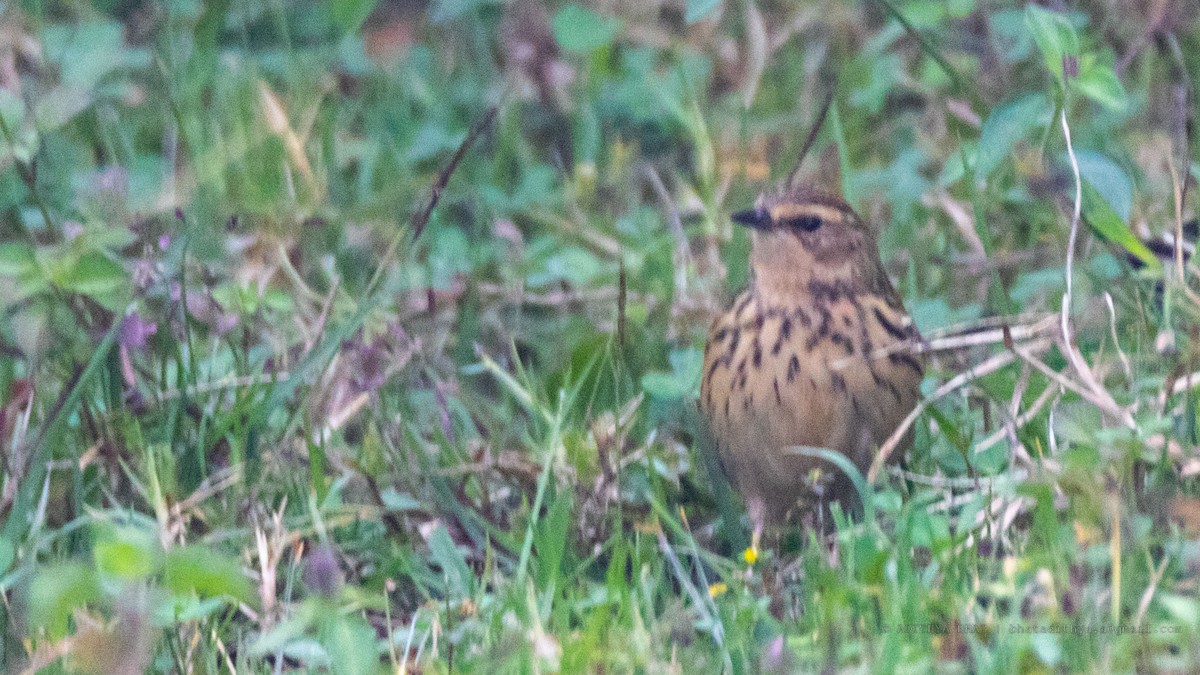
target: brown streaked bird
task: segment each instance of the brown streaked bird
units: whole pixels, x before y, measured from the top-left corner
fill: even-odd
[[[701,405],[724,469],[746,503],[756,548],[764,526],[784,523],[800,506],[825,505],[836,500],[852,506],[858,499],[848,478],[831,463],[790,450],[795,446],[826,448],[842,453],[865,474],[878,447],[917,404],[923,364],[906,349],[887,354],[889,346],[920,339],[882,265],[873,232],[841,197],[790,181],[781,191],[761,195],[753,209],[732,214],[733,221],[752,229],[751,282],[712,326],[705,351]],[[833,477],[831,485],[819,487],[812,479],[818,473]]]

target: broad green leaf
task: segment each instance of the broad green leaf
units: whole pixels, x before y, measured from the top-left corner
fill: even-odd
[[[255,594],[252,586],[236,559],[224,556],[203,547],[193,545],[169,551],[165,556],[164,581],[167,588],[178,594],[195,593],[200,596],[229,596],[249,605],[256,604]]]
[[[259,635],[250,646],[250,652],[255,655],[262,655],[278,651],[290,643],[301,638],[317,625],[328,608],[328,603],[324,601],[315,599],[309,599],[295,607],[285,618],[269,630]]]
[[[1034,632],[1030,638],[1030,643],[1033,647],[1038,658],[1046,665],[1052,667],[1058,664],[1062,659],[1064,655],[1062,643],[1058,635],[1054,633],[1046,632]]]
[[[62,127],[92,104],[93,98],[91,91],[79,86],[64,85],[55,88],[39,97],[34,110],[34,117],[39,128],[48,132]]]
[[[0,244],[0,276],[18,276],[26,274],[36,267],[35,253],[32,245],[24,242],[8,242]]]
[[[1076,156],[1082,178],[1092,185],[1123,221],[1128,222],[1132,214],[1133,200],[1133,181],[1120,166],[1102,153],[1089,150],[1078,150]]]
[[[0,88],[0,118],[8,129],[12,132],[20,129],[25,117],[25,104],[19,95],[9,89],[4,88]]]
[[[126,580],[144,579],[155,573],[161,564],[162,550],[156,538],[149,532],[141,528],[100,526],[93,552],[97,567],[102,574]]]
[[[1017,63],[1027,59],[1034,46],[1027,25],[1024,12],[1019,9],[989,11],[987,19],[989,27],[989,33],[996,49],[997,57],[1004,63]]]
[[[330,670],[341,675],[366,675],[379,672],[379,658],[374,629],[357,615],[332,612],[325,614],[319,625],[318,638],[330,657]]]
[[[534,542],[537,554],[537,579],[539,588],[545,588],[558,577],[569,536],[573,503],[573,492],[569,491],[561,492],[549,508],[546,516],[538,522]]]
[[[1155,595],[1155,602],[1161,607],[1176,621],[1183,624],[1192,630],[1196,630],[1200,625],[1200,603],[1195,598],[1173,593],[1160,592]]]
[[[994,109],[983,125],[976,155],[975,178],[977,183],[985,182],[1005,158],[1009,156],[1016,144],[1027,136],[1032,130],[1047,125],[1053,112],[1053,106],[1044,94],[1038,93],[1028,95]]]
[[[46,31],[47,50],[51,60],[60,64],[62,82],[88,89],[93,87],[107,74],[121,65],[128,55],[129,50],[123,43],[124,26],[117,22],[103,22],[93,21],[71,26],[63,24],[48,27]]]
[[[469,594],[472,576],[463,556],[455,544],[444,526],[439,526],[430,536],[428,542],[433,560],[441,567],[448,593],[453,597],[463,598]]]
[[[39,571],[31,583],[28,594],[29,622],[34,626],[45,628],[50,639],[61,638],[67,634],[69,618],[74,610],[85,606],[101,596],[101,588],[94,571],[80,562],[46,567]]]
[[[615,38],[620,28],[621,23],[619,19],[603,16],[591,10],[575,4],[570,4],[558,11],[553,18],[553,30],[556,41],[566,50],[578,52],[588,52],[610,44]]]
[[[668,357],[673,371],[669,373],[657,371],[644,374],[641,380],[642,388],[654,397],[668,400],[688,397],[694,395],[698,389],[703,365],[703,354],[697,348],[674,350]]]
[[[358,30],[377,4],[377,0],[333,0],[330,4],[331,17],[337,26],[344,32],[350,32]]]
[[[1144,262],[1150,269],[1160,269],[1161,263],[1145,245],[1133,234],[1124,221],[1102,195],[1100,191],[1089,182],[1084,179],[1082,212],[1084,221],[1097,233],[1109,241],[1120,245]]]
[[[0,536],[0,576],[7,572],[14,560],[16,553],[16,549],[9,539]]]
[[[160,628],[168,628],[182,622],[199,621],[207,618],[221,611],[229,605],[228,600],[223,597],[215,597],[200,599],[189,596],[173,596],[158,605],[154,610],[153,619],[155,625]]]
[[[61,284],[69,290],[93,297],[106,295],[120,289],[127,283],[128,275],[123,267],[100,252],[90,252],[83,255],[67,273]]]
[[[1065,84],[1064,59],[1068,57],[1078,59],[1080,54],[1079,38],[1075,28],[1064,14],[1045,9],[1030,2],[1025,9],[1026,23],[1042,55],[1047,68],[1061,84]]]
[[[1115,72],[1111,58],[1103,59],[1094,54],[1087,54],[1082,58],[1079,77],[1073,81],[1074,86],[1082,93],[1098,103],[1110,109],[1117,110],[1123,109],[1127,104],[1128,100],[1126,92]]]

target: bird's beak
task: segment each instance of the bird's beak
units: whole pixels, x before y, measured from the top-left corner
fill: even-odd
[[[759,207],[754,208],[733,213],[731,217],[733,221],[742,225],[758,230],[765,230],[770,223],[770,214],[765,208]]]

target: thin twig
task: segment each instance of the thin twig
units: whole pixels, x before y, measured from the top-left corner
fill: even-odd
[[[1013,345],[1013,352],[1032,365],[1049,378],[1076,393],[1114,418],[1119,419],[1127,426],[1136,429],[1136,425],[1129,411],[1120,407],[1114,400],[1104,398],[1096,393],[1055,370],[1034,356],[1020,345]]]
[[[1133,374],[1130,360],[1122,348],[1118,337],[1116,320],[1114,303],[1111,294],[1107,291],[1103,294],[1109,314],[1111,335],[1113,342],[1127,379],[1129,383],[1133,383]]]
[[[937,475],[929,476],[905,470],[897,466],[889,466],[887,470],[890,474],[908,481],[937,488],[976,491],[981,481],[989,483],[1005,480],[1018,483],[1024,480],[1028,473],[1025,469],[1015,469],[1010,472],[976,478],[955,478]]]
[[[498,112],[498,107],[491,107],[485,115],[469,132],[447,165],[441,170],[432,186],[430,197],[424,208],[413,217],[411,231],[411,241],[417,240],[423,232],[447,185],[450,178],[469,149],[491,124]],[[366,297],[370,297],[386,271],[391,268],[390,264],[400,244],[405,238],[403,229],[393,237],[379,263],[374,274],[366,288]]]
[[[938,388],[931,396],[921,401],[900,424],[886,441],[882,444],[871,466],[867,476],[868,483],[873,484],[886,463],[887,459],[895,449],[922,412],[934,402],[974,380],[998,370],[1016,360],[1016,356],[1013,352],[1006,351],[997,354],[951,379]],[[1041,339],[1030,345],[1035,349],[1046,349],[1053,343],[1049,340]]]
[[[1139,629],[1146,615],[1150,603],[1164,574],[1166,568],[1170,559],[1169,555],[1164,553],[1163,557],[1160,564],[1156,568],[1151,564],[1151,572],[1150,581],[1142,595],[1134,621],[1134,627]]]
[[[804,159],[810,150],[827,117],[832,104],[836,88],[836,84],[831,83],[821,106],[818,116],[810,130],[802,146],[796,163],[785,184],[788,189],[794,188]]]
[[[171,388],[162,392],[153,402],[160,404],[178,397],[185,392],[190,397],[202,394],[228,389],[233,389],[273,383],[287,379],[289,375],[288,371],[279,371],[277,372],[227,378],[220,380],[197,384],[186,388]]]
[[[1025,412],[1015,417],[1012,424],[1015,429],[1021,429],[1034,419],[1045,405],[1057,394],[1061,392],[1061,387],[1053,384],[1047,386],[1034,402]],[[1003,440],[1007,433],[1007,429],[1002,429],[995,432],[978,443],[972,449],[972,453],[977,454],[984,452]]]
[[[881,359],[897,353],[921,354],[956,350],[990,344],[1001,344],[1010,341],[1024,341],[1042,338],[1053,329],[1056,320],[1054,315],[1045,315],[1042,319],[1033,324],[959,333],[938,338],[901,341],[873,350],[870,355],[871,360]],[[841,359],[830,364],[833,368],[845,367],[845,359]]]

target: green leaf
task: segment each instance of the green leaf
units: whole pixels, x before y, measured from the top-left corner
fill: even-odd
[[[1126,107],[1128,100],[1126,92],[1115,72],[1111,58],[1103,59],[1094,54],[1089,54],[1084,56],[1080,65],[1080,76],[1074,80],[1073,84],[1081,93],[1107,108],[1114,110],[1120,110]]]
[[[115,22],[88,22],[70,26],[65,24],[52,26],[46,29],[46,41],[51,60],[60,64],[62,82],[86,88],[92,88],[107,74],[121,65],[131,51],[123,43],[124,26]]]
[[[93,103],[93,94],[88,90],[77,86],[63,85],[53,89],[39,97],[34,110],[34,116],[37,126],[44,131],[52,131],[65,125],[80,113],[87,109]]]
[[[67,273],[61,284],[64,288],[93,298],[109,294],[122,288],[127,284],[128,276],[124,268],[100,252],[90,252],[83,255]]]
[[[433,559],[442,569],[447,589],[450,595],[459,598],[469,595],[471,573],[462,554],[454,543],[445,527],[441,525],[430,535],[428,543]]]
[[[254,590],[237,560],[199,546],[188,546],[170,551],[166,554],[164,568],[164,581],[167,588],[178,594],[196,593],[201,596],[229,596],[249,605],[256,604]]]
[[[374,629],[358,616],[342,614],[337,612],[328,612],[319,624],[318,639],[330,657],[330,667],[333,672],[346,675],[365,675],[379,671],[378,648],[376,644]]]
[[[161,603],[154,609],[153,620],[155,625],[160,628],[167,628],[183,622],[198,621],[210,617],[226,608],[229,604],[226,598],[213,598],[199,599],[194,597],[174,596]]]
[[[865,522],[869,524],[874,523],[875,519],[874,515],[873,492],[865,477],[845,454],[826,448],[806,446],[793,446],[784,448],[784,452],[796,454],[806,457],[823,460],[832,464],[846,476],[850,479],[859,497],[864,509]]]
[[[1172,593],[1160,592],[1155,595],[1155,601],[1160,607],[1164,608],[1173,620],[1183,624],[1194,631],[1200,626],[1200,603],[1195,598]]]
[[[549,584],[557,580],[569,536],[568,530],[571,524],[571,517],[573,505],[573,492],[568,490],[560,494],[548,510],[547,516],[538,522],[534,543],[537,553],[537,580],[539,588],[547,588]]]
[[[144,529],[133,527],[123,527],[101,526],[93,550],[93,554],[98,568],[102,574],[126,580],[144,579],[155,573],[161,564],[162,549],[155,537]]]
[[[6,573],[15,559],[16,549],[10,540],[0,536],[0,575]]]
[[[30,586],[28,595],[29,621],[34,626],[45,628],[50,639],[61,638],[67,634],[69,617],[75,609],[83,607],[101,596],[101,588],[94,571],[82,563],[71,563],[45,568],[37,574]]]
[[[672,368],[672,373],[658,372],[650,372],[643,375],[641,382],[643,389],[654,397],[668,400],[684,398],[695,394],[699,387],[703,365],[703,355],[700,350],[692,348],[674,350],[668,357]]]
[[[692,24],[705,18],[721,5],[721,0],[687,0],[685,7],[685,23]]]
[[[553,19],[553,32],[556,40],[561,47],[569,51],[588,52],[611,44],[619,31],[621,24],[619,19],[604,16],[575,4],[570,4],[558,11]]]
[[[1161,263],[1145,245],[1136,237],[1109,203],[1105,200],[1100,191],[1085,179],[1083,185],[1083,196],[1082,213],[1084,221],[1098,234],[1107,240],[1120,245],[1144,262],[1151,269],[1156,270],[1161,268]]]
[[[358,30],[377,4],[377,0],[333,0],[330,5],[331,16],[335,24],[344,32],[350,32]]]
[[[23,242],[8,242],[0,244],[0,276],[21,276],[36,268],[36,261],[34,249],[30,244]]]
[[[1002,63],[1010,64],[1024,61],[1032,51],[1034,45],[1028,30],[1024,12],[1018,8],[1010,10],[989,11],[987,19],[989,27],[989,33],[994,44],[996,55]]]
[[[1123,221],[1128,222],[1132,214],[1133,200],[1133,181],[1120,166],[1104,154],[1089,150],[1078,150],[1076,157],[1082,178],[1092,185]]]
[[[1025,9],[1026,23],[1042,55],[1047,68],[1061,84],[1065,84],[1064,61],[1065,57],[1080,58],[1080,45],[1078,35],[1074,27],[1064,14],[1047,10],[1030,2]]]
[[[14,132],[20,129],[25,117],[25,103],[19,95],[8,89],[4,88],[0,88],[0,119],[10,131]]]
[[[1017,100],[993,109],[983,126],[976,156],[975,171],[975,179],[977,183],[985,182],[1005,158],[1009,156],[1016,144],[1027,136],[1031,130],[1047,125],[1053,112],[1053,106],[1044,94],[1038,93],[1025,96]]]

